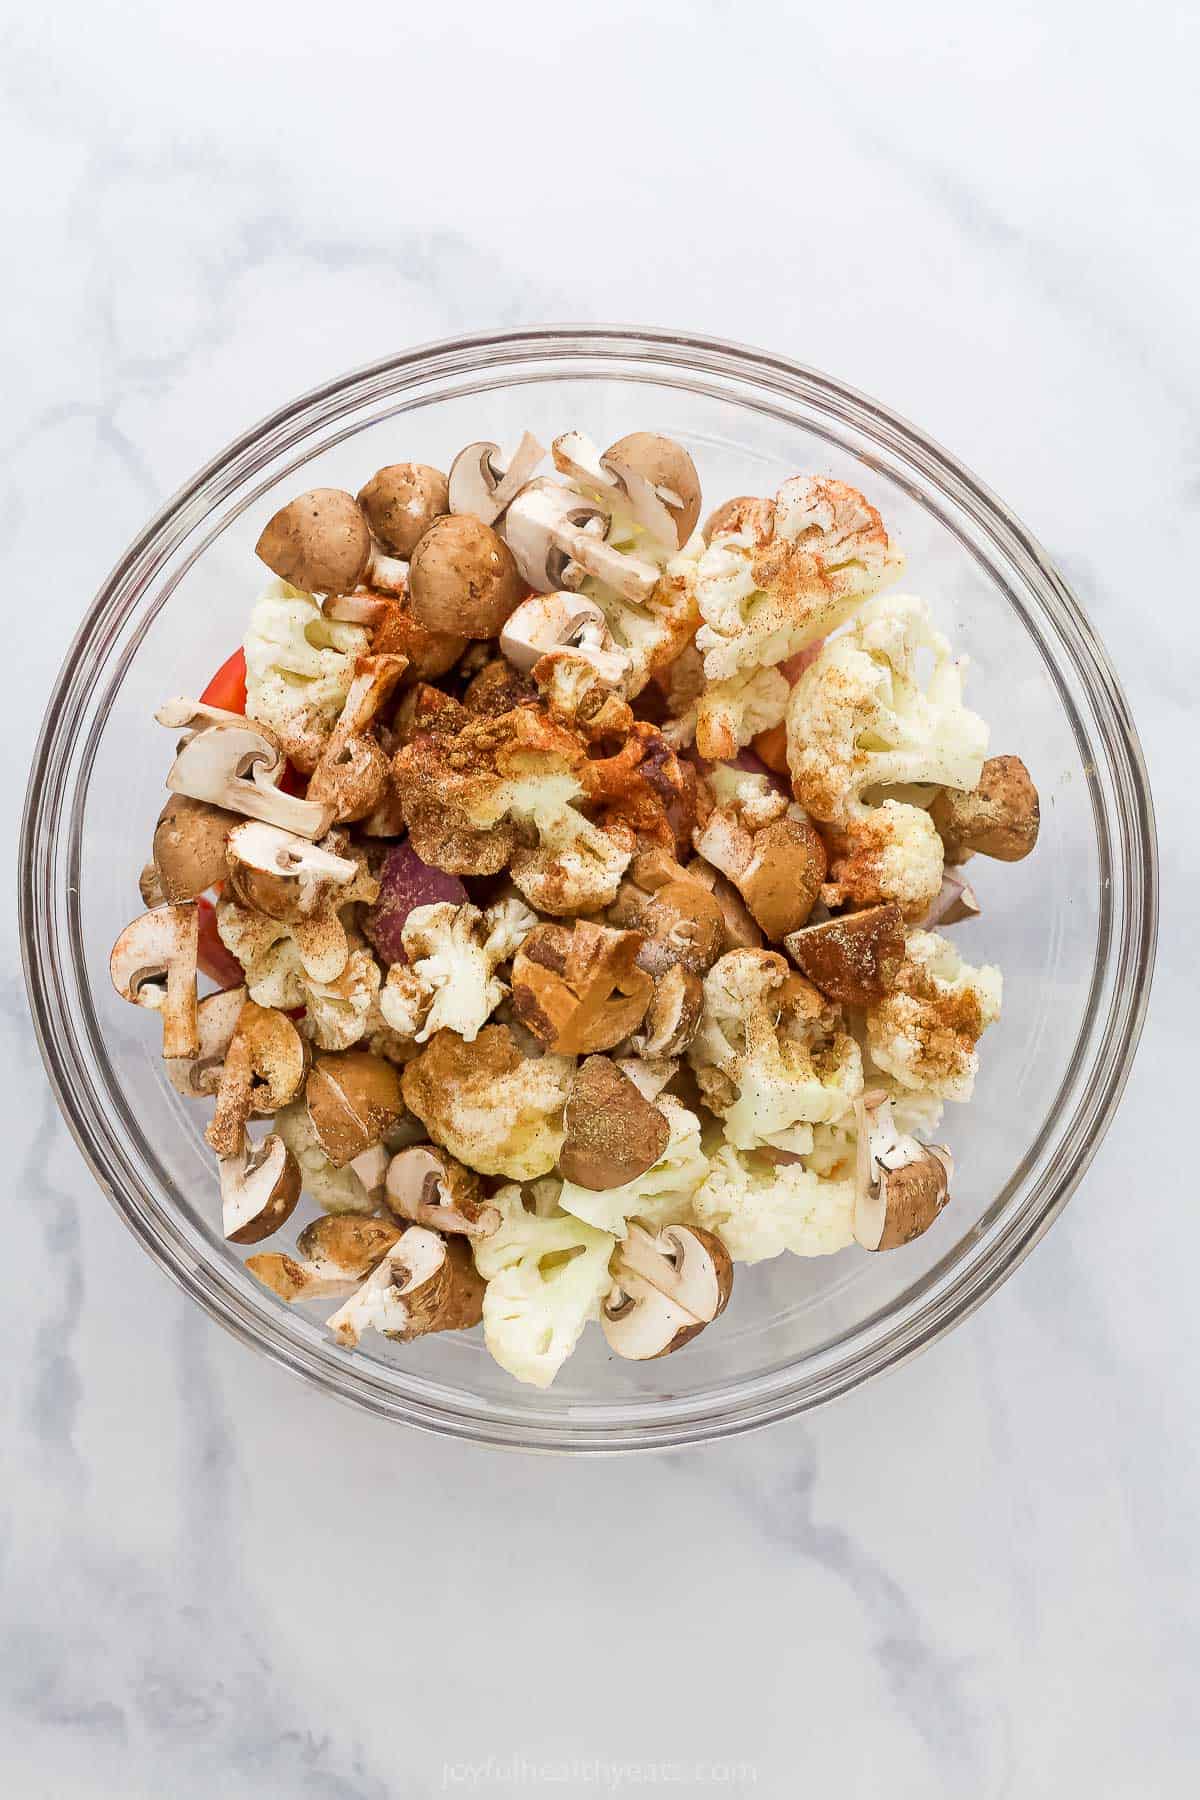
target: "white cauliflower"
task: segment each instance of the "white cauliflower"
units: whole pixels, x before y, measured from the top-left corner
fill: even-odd
[[[335,1168],[320,1145],[309,1118],[306,1102],[301,1098],[275,1115],[272,1128],[295,1157],[300,1170],[303,1190],[327,1213],[350,1213],[369,1214],[374,1211],[374,1205],[362,1181],[351,1167]]]
[[[940,890],[944,869],[943,843],[927,811],[889,797],[862,816],[853,819],[832,837],[827,887],[822,896],[829,905],[863,907],[891,901],[899,905],[910,922],[922,919]]]
[[[767,775],[743,770],[733,766],[718,765],[708,772],[708,782],[716,807],[731,814],[748,831],[755,832],[783,817],[792,809],[787,794],[780,791]]]
[[[727,1144],[714,1155],[707,1178],[695,1192],[692,1204],[696,1222],[718,1234],[735,1261],[751,1263],[776,1256],[786,1250],[803,1257],[831,1254],[853,1243],[854,1189],[853,1181],[826,1179],[796,1163],[778,1167],[767,1159],[745,1155]]]
[[[724,680],[710,683],[697,701],[695,720],[695,742],[702,757],[715,760],[731,758],[756,735],[780,723],[786,713],[790,692],[788,681],[774,668],[765,667],[741,672]]]
[[[709,682],[726,682],[741,671],[773,667],[826,635],[848,618],[857,606],[897,572],[901,561],[892,549],[878,512],[855,489],[830,478],[796,477],[783,484],[774,499],[734,503],[695,567],[692,582],[703,622],[695,635]]]
[[[865,607],[851,629],[826,645],[797,681],[787,711],[788,754],[796,798],[815,818],[838,824],[865,814],[864,790],[908,784],[937,784],[969,791],[980,778],[989,738],[986,723],[962,705],[964,663],[953,659],[948,641],[933,627],[927,603],[911,596],[881,597]],[[933,667],[924,691],[919,683],[917,663],[921,651],[932,653]]]
[[[498,1363],[517,1379],[538,1387],[548,1387],[576,1345],[588,1321],[599,1316],[600,1307],[612,1284],[608,1266],[615,1239],[564,1212],[542,1217],[525,1209],[519,1186],[507,1186],[491,1196],[503,1220],[498,1232],[471,1243],[477,1269],[487,1284],[483,1300],[483,1324],[487,1348]]]
[[[954,945],[938,934],[917,930],[907,936],[905,960],[886,997],[867,1009],[867,1037],[872,1060],[904,1088],[928,1092],[942,1099],[965,1101],[971,1097],[978,1065],[976,1044],[984,1029],[998,1019],[1001,1010],[1002,976],[992,964],[976,968],[963,963]]]
[[[840,1015],[810,984],[794,974],[783,956],[769,951],[749,949],[730,951],[716,962],[704,980],[704,1004],[700,1025],[687,1053],[708,1106],[724,1119],[726,1140],[739,1149],[769,1146],[804,1154],[812,1149],[812,1125],[842,1119],[863,1089],[861,1052],[856,1042],[841,1028]]]
[[[402,929],[402,941],[410,963],[391,968],[380,1002],[384,1021],[400,1035],[422,1044],[442,1028],[454,1031],[471,1043],[508,990],[495,974],[496,968],[510,959],[537,921],[536,915],[515,896],[501,900],[483,912],[473,905],[444,902],[413,908]]]
[[[321,1050],[340,1051],[359,1043],[369,1030],[371,1015],[379,994],[381,971],[370,949],[363,944],[351,949],[344,969],[332,983],[322,983],[305,979],[301,970],[297,972],[296,988],[302,996],[295,1004],[307,1008],[298,1029]],[[295,956],[295,945],[280,945],[274,954]]]
[[[253,607],[244,643],[247,678],[247,715],[273,730],[289,758],[300,770],[311,774],[346,700],[358,658],[370,648],[369,634],[363,627],[328,619],[312,596],[279,579],[269,584]]]
[[[630,658],[630,668],[621,685],[626,698],[636,697],[652,676],[671,665],[691,643],[699,620],[694,588],[694,571],[704,543],[697,532],[683,549],[666,561],[663,576],[653,593],[642,603],[629,602],[595,579],[585,580],[581,592],[601,607],[616,647]],[[618,548],[632,551],[644,558],[655,560],[655,552],[631,534],[623,536],[615,527],[608,540]]]
[[[573,1059],[558,1055],[524,1056],[506,1026],[488,1025],[470,1045],[450,1030],[436,1033],[418,1057],[406,1065],[402,1079],[405,1103],[425,1124],[434,1140],[475,1171],[521,1181],[547,1174],[555,1165],[564,1135],[562,1117],[574,1068]]]
[[[624,1238],[628,1219],[635,1216],[653,1227],[686,1222],[690,1217],[690,1197],[707,1172],[708,1161],[701,1146],[700,1119],[670,1095],[660,1095],[654,1102],[667,1118],[670,1136],[664,1155],[647,1171],[626,1184],[606,1190],[594,1190],[564,1180],[558,1200],[561,1208],[597,1228]]]
[[[533,907],[553,915],[598,911],[612,902],[636,846],[635,833],[619,821],[602,826],[589,820],[570,803],[584,792],[572,775],[542,775],[505,784],[504,804],[509,819],[535,830],[539,841],[534,848],[519,848],[513,853],[509,868],[512,881]]]

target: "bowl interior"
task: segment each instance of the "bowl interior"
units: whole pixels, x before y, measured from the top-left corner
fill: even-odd
[[[1116,963],[1130,952],[1127,888],[1151,883],[1149,848],[1130,882],[1119,797],[1137,748],[1119,729],[1077,619],[1025,538],[930,447],[879,412],[797,373],[690,366],[678,347],[630,352],[627,344],[610,353],[515,350],[440,367],[403,361],[301,403],[237,445],[152,526],[100,597],[57,693],[30,817],[31,857],[41,857],[28,915],[36,1013],[66,1108],[105,1186],[156,1254],[229,1325],[329,1385],[380,1410],[497,1441],[608,1447],[707,1435],[821,1399],[925,1341],[986,1291],[1061,1204],[1096,1134],[1084,1115],[1098,1067],[1117,1083],[1130,1042],[1104,1039]],[[173,744],[151,715],[168,694],[197,691],[238,641],[264,575],[252,552],[261,523],[291,494],[316,484],[355,488],[380,464],[410,458],[445,467],[462,443],[482,437],[509,444],[527,427],[546,441],[572,425],[605,443],[634,428],[660,429],[688,444],[702,476],[706,508],[737,492],[769,492],[796,470],[830,471],[864,490],[909,559],[899,588],[928,597],[940,626],[970,659],[967,702],[991,723],[993,752],[1019,752],[1040,787],[1044,820],[1038,852],[1024,864],[972,863],[983,917],[951,931],[968,960],[998,963],[1006,979],[1003,1021],[987,1035],[974,1102],[949,1108],[941,1133],[956,1158],[955,1201],[929,1235],[899,1253],[777,1260],[739,1271],[728,1314],[681,1355],[643,1366],[616,1360],[593,1329],[547,1393],[519,1386],[491,1361],[477,1332],[396,1345],[373,1336],[354,1354],[333,1347],[321,1329],[322,1307],[287,1309],[243,1271],[243,1253],[220,1239],[216,1168],[201,1136],[207,1110],[187,1103],[165,1081],[153,1018],[118,1001],[106,977],[109,946],[138,908],[137,875],[147,854]],[[306,1200],[279,1245],[312,1213]]]

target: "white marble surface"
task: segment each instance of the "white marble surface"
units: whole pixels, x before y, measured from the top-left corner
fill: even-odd
[[[1195,992],[1195,539],[1200,498],[1195,10],[1154,0],[1125,18],[1081,0],[777,8],[711,0],[680,4],[325,7],[211,0],[198,9],[64,0],[54,8],[4,8],[2,499],[11,685],[3,719],[9,827],[45,693],[87,597],[150,509],[247,421],[341,368],[459,329],[570,318],[677,324],[770,346],[831,370],[920,421],[1000,491],[1056,554],[1092,610],[1131,695],[1155,779],[1164,851],[1164,941],[1155,1006],[1122,1113],[1064,1220],[986,1309],[917,1364],[809,1421],[705,1452],[603,1465],[489,1455],[383,1427],[319,1397],[229,1339],[165,1282],[106,1208],[57,1117],[32,1047],[6,897],[2,1114],[11,1150],[3,1285],[5,1478],[0,1496],[0,1789],[13,1796],[421,1796],[443,1791],[609,1793],[619,1778],[690,1793],[1169,1797],[1194,1793],[1198,1324],[1176,1109],[1191,1091]],[[718,1547],[704,1581],[688,1549],[700,1539]]]

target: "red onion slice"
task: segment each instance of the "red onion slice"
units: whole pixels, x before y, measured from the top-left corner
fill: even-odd
[[[456,877],[423,862],[406,840],[389,850],[380,872],[380,895],[366,915],[363,926],[365,934],[385,964],[407,962],[401,934],[409,913],[417,907],[441,902],[462,905],[468,897],[464,884]]]

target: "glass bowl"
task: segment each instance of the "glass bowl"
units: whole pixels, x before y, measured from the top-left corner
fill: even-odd
[[[134,541],[90,608],[54,688],[31,775],[21,854],[22,933],[32,1013],[59,1104],[102,1188],[152,1256],[223,1325],[315,1384],[385,1417],[488,1444],[593,1452],[663,1447],[730,1435],[819,1405],[925,1348],[975,1307],[1018,1265],[1070,1197],[1112,1116],[1130,1067],[1149,988],[1157,914],[1152,804],[1136,732],[1114,673],[1084,614],[1029,533],[949,455],[876,403],[788,360],[709,339],[588,326],[466,337],[418,349],[333,382],[287,406],[234,442],[175,497]],[[518,1385],[488,1357],[478,1332],[342,1351],[323,1333],[320,1309],[288,1309],[243,1270],[242,1253],[219,1237],[216,1167],[202,1140],[203,1114],[165,1080],[154,1020],[116,998],[106,973],[110,944],[140,908],[137,885],[161,799],[172,744],[151,717],[165,696],[198,689],[240,640],[249,605],[264,578],[252,550],[263,521],[294,492],[321,484],[355,489],[376,466],[407,458],[444,466],[463,443],[484,437],[511,444],[526,426],[545,440],[574,425],[604,444],[638,427],[664,430],[691,448],[710,504],[737,492],[769,492],[796,470],[829,471],[866,491],[909,558],[903,585],[929,598],[940,625],[971,658],[968,701],[992,723],[992,750],[1019,752],[1042,792],[1043,828],[1037,854],[1016,866],[974,861],[983,918],[954,930],[969,960],[998,962],[1005,974],[1005,1017],[988,1035],[974,1103],[950,1109],[942,1130],[958,1166],[953,1204],[925,1237],[901,1251],[804,1260],[786,1256],[739,1271],[729,1312],[682,1354],[644,1365],[615,1360],[593,1330],[547,1392]]]

